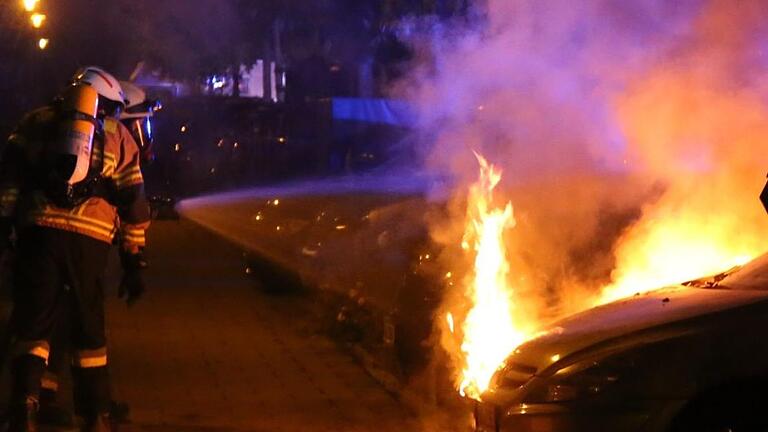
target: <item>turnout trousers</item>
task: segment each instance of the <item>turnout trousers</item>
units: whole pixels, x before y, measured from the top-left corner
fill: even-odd
[[[39,400],[41,379],[50,355],[52,338],[56,331],[65,331],[71,342],[75,411],[79,415],[87,419],[108,411],[111,398],[108,378],[104,312],[103,274],[106,267],[110,245],[87,236],[67,231],[42,227],[28,227],[20,233],[13,278],[14,282],[13,298],[14,304],[11,320],[12,330],[16,336],[11,367],[12,379],[11,403],[23,404],[30,399]]]

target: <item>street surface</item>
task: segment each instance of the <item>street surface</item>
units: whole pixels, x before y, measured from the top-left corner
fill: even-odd
[[[148,295],[131,309],[115,298],[114,289],[108,292],[108,339],[114,398],[130,403],[132,424],[120,430],[162,432],[169,431],[414,431],[422,429],[392,395],[386,392],[343,350],[320,332],[307,296],[265,294],[254,279],[245,274],[240,251],[190,222],[156,221],[149,233],[151,268],[147,271]]]
[[[404,409],[333,342],[317,331],[307,299],[299,295],[265,295],[254,280],[245,273],[240,251],[188,222],[156,222],[150,233],[152,267],[148,272],[149,295],[131,310],[113,298],[109,305],[109,336],[115,398],[130,402],[135,430],[348,431],[400,431],[413,429]]]

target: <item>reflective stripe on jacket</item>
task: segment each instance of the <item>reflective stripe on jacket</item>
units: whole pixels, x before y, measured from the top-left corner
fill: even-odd
[[[57,129],[56,113],[52,107],[45,107],[32,112],[25,117],[11,136],[0,162],[0,216],[14,217],[18,226],[34,225],[54,228],[82,234],[106,242],[112,242],[116,234],[120,233],[122,244],[127,250],[145,246],[144,233],[149,224],[149,209],[143,190],[143,179],[141,174],[139,149],[127,128],[114,118],[108,118],[104,120],[103,153],[95,142],[91,157],[91,166],[102,165],[102,174],[110,183],[110,189],[115,191],[108,201],[101,197],[92,197],[72,209],[61,208],[53,205],[42,190],[36,189],[29,175],[39,163],[45,144],[56,138]]]

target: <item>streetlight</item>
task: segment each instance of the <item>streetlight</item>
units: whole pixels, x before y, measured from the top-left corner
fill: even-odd
[[[45,14],[37,13],[35,13],[30,16],[30,19],[34,28],[40,28],[45,20],[47,18]]]
[[[39,0],[22,0],[25,11],[29,12],[33,12],[36,8],[39,2]]]
[[[50,42],[48,38],[40,38],[38,42],[38,47],[40,50],[44,50],[48,47],[49,43]]]

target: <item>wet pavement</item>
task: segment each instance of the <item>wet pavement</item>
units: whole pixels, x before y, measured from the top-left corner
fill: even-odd
[[[110,292],[107,308],[109,351],[114,397],[131,405],[131,423],[121,431],[412,431],[423,430],[418,420],[405,409],[393,395],[383,390],[347,352],[321,332],[309,297],[301,294],[267,295],[254,279],[245,274],[240,250],[190,222],[163,221],[155,223],[149,233],[151,268],[147,271],[148,295],[132,308],[128,308]]]
[[[390,393],[386,392],[342,349],[320,332],[307,296],[265,294],[254,279],[245,274],[240,251],[190,222],[156,222],[149,235],[152,267],[148,271],[149,295],[130,310],[114,298],[109,302],[108,323],[115,397],[130,402],[133,430],[162,431],[202,430],[273,431],[400,431],[417,430],[415,421]]]

